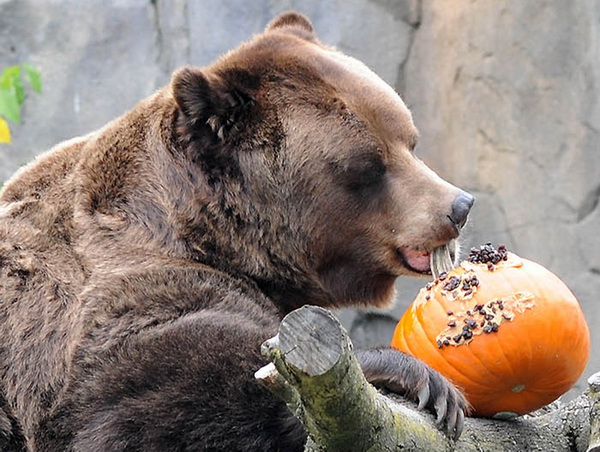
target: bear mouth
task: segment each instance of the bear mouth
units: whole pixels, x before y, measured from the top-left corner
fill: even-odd
[[[399,249],[397,253],[402,264],[405,268],[414,273],[425,275],[432,275],[432,255],[434,251],[404,247]],[[454,263],[456,254],[456,245],[454,240],[436,248],[446,248],[450,258]]]
[[[427,250],[419,250],[407,248],[398,249],[398,255],[401,262],[404,267],[413,272],[426,275],[431,273],[431,268],[430,259],[431,253]]]

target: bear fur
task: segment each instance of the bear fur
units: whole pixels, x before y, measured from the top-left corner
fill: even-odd
[[[10,451],[177,451],[188,450],[301,451],[307,435],[283,403],[255,382],[252,374],[266,363],[260,352],[261,343],[276,333],[279,321],[287,312],[306,304],[333,307],[361,305],[385,306],[393,301],[396,277],[429,272],[428,252],[455,239],[472,201],[457,214],[456,198],[465,194],[438,177],[412,154],[418,136],[408,109],[396,93],[359,62],[319,43],[307,17],[290,12],[274,20],[263,33],[204,68],[182,68],[167,86],[97,132],[60,144],[17,173],[1,191],[0,203],[0,446]],[[358,353],[367,378],[403,393],[437,413],[449,430],[457,430],[466,404],[461,394],[438,374],[411,357],[386,349]]]

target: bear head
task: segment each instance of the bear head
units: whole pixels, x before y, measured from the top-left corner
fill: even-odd
[[[176,123],[177,142],[189,163],[187,170],[195,188],[176,217],[178,236],[184,238],[195,259],[224,271],[252,279],[286,312],[304,304],[339,306],[355,304],[385,305],[394,298],[394,281],[398,276],[430,273],[430,252],[455,240],[472,203],[473,198],[440,178],[413,154],[419,136],[407,107],[397,93],[362,63],[320,43],[309,20],[298,13],[287,13],[272,21],[263,33],[204,68],[185,67],[174,74],[170,87],[178,109]]]

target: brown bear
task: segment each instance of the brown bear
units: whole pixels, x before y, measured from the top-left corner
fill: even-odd
[[[205,68],[183,68],[175,73],[170,84],[97,132],[60,144],[25,168],[4,186],[0,199],[0,424],[3,450],[56,451],[181,451],[186,450],[301,451],[307,435],[283,403],[258,384],[252,374],[265,364],[259,345],[274,334],[283,315],[307,303],[320,306],[385,305],[392,302],[396,277],[429,273],[429,252],[455,241],[474,199],[438,177],[412,154],[418,137],[408,109],[396,93],[359,62],[319,42],[308,19],[294,12],[276,18],[264,32]],[[439,423],[451,434],[460,434],[466,402],[458,389],[421,362],[388,348],[357,353],[368,379],[401,393],[437,414]]]

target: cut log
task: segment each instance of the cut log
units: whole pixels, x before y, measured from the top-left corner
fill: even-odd
[[[305,451],[499,451],[563,451],[600,452],[600,372],[589,379],[589,390],[568,404],[555,403],[541,412],[507,421],[472,418],[467,418],[462,436],[456,441],[449,438],[435,426],[433,415],[417,410],[416,406],[396,395],[380,393],[367,382],[353,353],[352,343],[343,327],[329,311],[315,306],[305,306],[289,314],[281,323],[278,335],[263,343],[262,352],[272,362],[256,372],[256,378],[287,403],[291,411],[305,426],[309,436]]]

